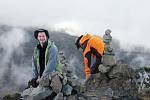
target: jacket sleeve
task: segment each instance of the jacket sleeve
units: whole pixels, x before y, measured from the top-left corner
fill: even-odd
[[[58,56],[58,50],[56,46],[54,44],[54,42],[49,50],[49,55],[47,65],[46,64],[45,69],[43,73],[43,76],[47,76],[48,75],[52,72],[57,71],[55,69],[57,65],[58,61],[58,60],[57,56],[58,58],[57,54]]]
[[[37,66],[35,64],[35,59],[34,61],[35,57],[34,59],[35,53],[35,49],[34,51],[34,55],[32,57],[32,78],[37,78],[38,76]]]

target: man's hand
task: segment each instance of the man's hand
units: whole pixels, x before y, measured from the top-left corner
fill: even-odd
[[[28,87],[26,88],[29,88],[31,86],[35,88],[40,84],[38,83],[37,82],[37,78],[35,78],[31,79],[28,83]]]
[[[42,79],[43,78],[39,78],[35,81],[38,83],[40,83]]]

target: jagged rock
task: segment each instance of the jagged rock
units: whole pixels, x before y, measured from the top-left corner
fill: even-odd
[[[30,87],[32,88],[25,89],[22,93],[21,95],[24,99],[28,98],[28,97],[34,88]]]
[[[61,65],[63,69],[62,68],[62,72],[66,74],[65,76],[67,76],[69,78],[73,77],[72,72],[72,66],[69,65],[68,61],[67,61],[65,56],[63,52],[61,52],[59,53],[60,61]]]
[[[52,89],[55,93],[59,93],[60,92],[62,88],[62,84],[60,80],[60,78],[57,74],[53,76],[51,80],[51,85],[49,85],[53,88]]]
[[[67,75],[63,75],[62,85],[63,83],[63,85],[67,84],[68,80],[66,76]]]
[[[42,77],[39,83],[40,85],[44,87],[49,86],[49,77]]]
[[[116,66],[113,66],[113,67],[109,73],[110,78],[111,77],[115,77],[127,79],[133,79],[131,78],[135,77],[135,72],[130,68],[129,67],[127,64],[125,64],[118,62]]]
[[[77,97],[77,95],[69,95],[71,96],[67,96],[66,99],[67,100],[78,100]]]
[[[78,100],[87,100],[87,98],[81,95],[78,95]]]
[[[141,100],[149,100],[150,98],[150,87],[148,88],[146,88],[139,92],[138,95],[138,99]]]
[[[102,64],[100,64],[98,68],[101,73],[105,73],[109,71],[110,70],[112,66],[105,66]]]
[[[62,91],[64,95],[71,95],[71,93],[73,89],[69,84],[65,84],[67,85],[64,85]]]
[[[85,84],[86,88],[84,92],[80,93],[81,94],[80,98],[85,98],[87,100],[120,100],[136,100],[137,96],[137,88],[135,84],[135,81],[133,80],[134,76],[133,71],[125,64],[121,63],[117,63],[112,69],[109,73],[106,73],[111,76],[112,76],[112,80],[111,77],[109,80],[105,73],[99,73],[92,75],[91,76],[86,82]]]
[[[39,85],[37,88],[31,88],[27,89],[24,91],[23,92],[21,96],[23,97],[23,100],[40,100],[45,98],[50,95],[51,95],[52,91],[51,89],[47,87],[43,87]]]
[[[104,66],[112,66],[116,64],[116,59],[115,61],[114,55],[103,55],[103,60],[102,61]]]
[[[104,97],[100,97],[100,100],[112,100],[112,98],[107,96],[102,96]]]
[[[144,70],[139,72],[138,71],[137,83],[136,83],[138,86],[138,90],[139,92],[146,88],[149,88],[150,86],[150,77]]]
[[[63,93],[59,92],[61,93],[58,93],[56,97],[55,96],[54,100],[63,100]]]

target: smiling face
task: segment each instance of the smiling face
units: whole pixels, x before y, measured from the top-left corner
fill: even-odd
[[[40,32],[39,31],[38,36],[37,38],[41,45],[47,41],[47,37],[45,33],[46,32]]]

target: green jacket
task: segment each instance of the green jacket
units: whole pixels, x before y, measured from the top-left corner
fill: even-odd
[[[56,71],[61,72],[61,67],[60,62],[58,56],[58,50],[54,43],[55,42],[53,42],[49,40],[48,39],[48,44],[46,48],[45,55],[45,68],[43,73],[42,76],[44,76],[48,75],[52,72]],[[39,56],[39,49],[36,47],[35,46],[34,53],[32,59],[32,68],[33,78],[38,78],[36,77],[40,76],[40,71]]]

